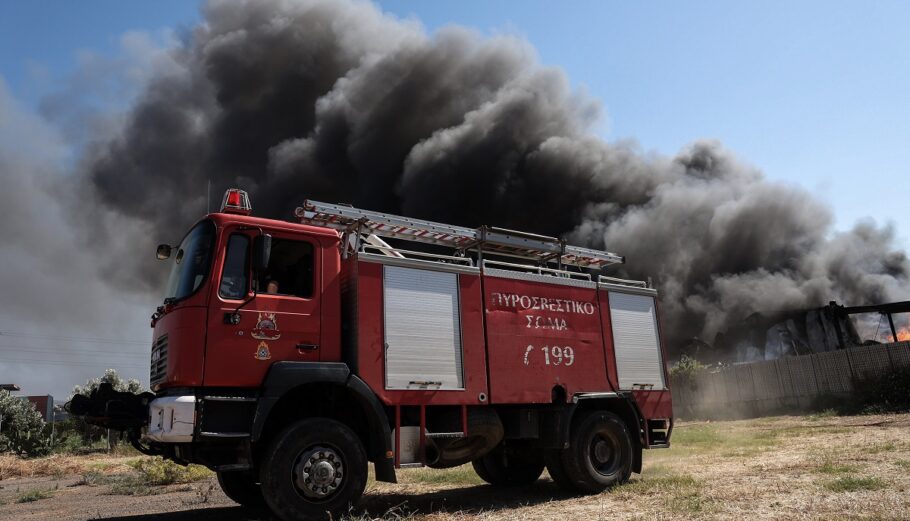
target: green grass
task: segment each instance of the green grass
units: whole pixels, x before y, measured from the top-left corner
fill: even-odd
[[[860,477],[846,476],[825,483],[824,487],[829,490],[835,492],[850,492],[868,490],[879,490],[886,487],[886,483],[882,479],[871,477]]]
[[[889,442],[890,443],[878,444],[863,448],[863,452],[869,454],[878,454],[884,452],[890,452],[896,450],[897,446],[893,443]]]
[[[18,495],[15,500],[16,503],[27,503],[49,498],[53,497],[53,490],[35,489],[23,493]]]
[[[827,474],[843,474],[855,472],[857,470],[855,466],[835,463],[831,461],[825,461],[824,463],[818,466],[815,470],[820,473]]]
[[[780,443],[780,438],[787,429],[771,427],[756,431],[752,424],[747,427],[711,424],[691,425],[674,430],[671,451],[678,455],[711,453],[720,455],[724,457],[749,457],[759,455],[772,449]]]
[[[672,440],[673,444],[681,447],[702,448],[711,448],[724,442],[724,438],[715,425],[693,425],[682,428],[674,429]]]
[[[910,460],[906,460],[900,459],[902,460],[895,460],[893,463],[897,466],[904,469],[910,470]]]
[[[701,485],[693,476],[670,473],[653,475],[650,470],[648,474],[639,479],[628,482],[612,489],[611,492],[621,496],[649,495],[658,493],[663,494],[687,494],[692,491],[697,490]]]
[[[449,469],[434,469],[430,468],[412,469],[408,469],[400,472],[400,476],[405,483],[441,484],[474,485],[485,483],[477,474],[470,464]]]
[[[806,416],[807,421],[816,421],[827,418],[834,417],[838,416],[838,412],[832,408],[827,408],[817,413]]]

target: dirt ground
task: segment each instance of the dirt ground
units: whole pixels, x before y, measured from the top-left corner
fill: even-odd
[[[561,493],[545,475],[533,486],[521,489],[501,490],[484,485],[468,466],[447,471],[416,469],[400,471],[401,485],[371,483],[359,509],[351,514],[351,519],[404,519],[441,521],[525,519],[529,520],[698,519],[878,519],[887,520],[910,519],[910,414],[842,417],[824,415],[723,422],[682,422],[673,433],[673,449],[646,451],[644,471],[626,484],[595,496],[573,497]],[[15,469],[9,459],[0,463],[0,519],[69,521],[94,520],[230,521],[269,520],[268,516],[236,506],[221,493],[213,478],[207,476],[191,483],[146,487],[123,482],[132,470],[121,459],[92,457],[83,461],[59,460],[26,463],[29,467]]]

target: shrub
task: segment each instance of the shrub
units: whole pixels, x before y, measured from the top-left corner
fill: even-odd
[[[832,411],[842,415],[865,414],[875,414],[899,412],[910,412],[910,368],[902,368],[880,376],[866,376],[854,378],[852,382],[854,392],[850,396],[836,395],[821,395],[814,398],[810,408],[823,414],[828,414]]]
[[[910,368],[903,368],[877,378],[866,379],[855,382],[855,389],[858,389],[863,412],[874,413],[910,411]]]
[[[694,390],[696,389],[695,378],[696,375],[706,370],[708,367],[701,363],[697,360],[687,355],[682,355],[679,361],[670,368],[669,373],[674,385],[685,385]]]
[[[35,489],[21,494],[16,497],[16,503],[27,503],[50,498],[53,496],[53,492],[50,490]]]
[[[170,461],[159,458],[141,458],[128,463],[128,465],[137,471],[142,484],[155,486],[198,481],[210,477],[213,473],[206,468],[197,465],[181,466]]]
[[[49,438],[45,422],[33,404],[19,397],[12,396],[7,393],[0,393],[0,452],[10,452],[21,456],[34,457],[44,455],[49,452]]]

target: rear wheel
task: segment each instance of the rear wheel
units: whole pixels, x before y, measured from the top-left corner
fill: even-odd
[[[365,488],[367,473],[367,457],[362,442],[350,428],[338,421],[322,418],[302,420],[290,426],[278,435],[266,451],[260,475],[262,492],[268,507],[284,521],[337,519],[359,500]]]
[[[503,447],[499,446],[482,457],[474,460],[472,464],[479,477],[488,483],[495,486],[516,486],[532,484],[539,478],[544,468],[544,463],[541,455],[530,450],[507,450]]]
[[[568,491],[574,491],[575,489],[570,479],[563,468],[562,457],[563,450],[553,449],[547,450],[544,454],[544,459],[547,471],[553,481],[561,488]]]
[[[265,504],[259,484],[254,481],[252,476],[249,472],[241,471],[232,471],[228,472],[217,472],[217,480],[222,490],[228,498],[245,507],[254,508],[262,508]]]
[[[547,459],[547,466],[555,482],[564,488],[584,493],[597,493],[609,487],[627,481],[631,474],[632,462],[632,444],[628,429],[623,421],[617,415],[604,411],[593,411],[574,422],[570,436],[570,446],[566,449],[551,452]]]

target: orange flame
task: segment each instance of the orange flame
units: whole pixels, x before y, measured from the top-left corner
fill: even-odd
[[[897,333],[897,341],[910,341],[910,327],[905,327],[898,328]]]

